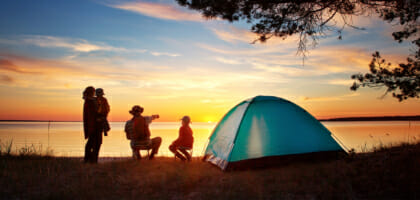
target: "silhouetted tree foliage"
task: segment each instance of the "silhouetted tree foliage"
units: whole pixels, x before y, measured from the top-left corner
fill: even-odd
[[[402,63],[398,65],[400,66],[391,70],[390,67],[391,63],[386,63],[386,60],[381,58],[379,52],[373,53],[373,59],[369,65],[370,73],[362,74],[355,74],[350,78],[357,80],[357,82],[354,82],[350,90],[356,90],[361,86],[376,87],[380,87],[384,86],[387,87],[387,93],[392,92],[393,97],[396,97],[400,101],[410,98],[419,97],[420,87],[420,75],[419,77],[420,69],[420,63],[417,56],[417,60],[413,60],[412,58],[407,58],[407,63]]]
[[[416,49],[414,55],[407,58],[407,63],[401,63],[396,69],[389,69],[390,65],[386,64],[385,60],[381,58],[379,53],[374,53],[370,66],[370,73],[353,75],[352,78],[356,80],[351,89],[356,90],[360,87],[377,87],[386,86],[388,92],[394,91],[393,96],[401,100],[413,97],[419,97],[419,78],[420,74],[419,63],[419,50],[420,36],[418,38],[420,9],[420,0],[176,0],[180,5],[201,12],[207,19],[220,18],[231,22],[243,20],[251,24],[251,31],[257,34],[258,38],[254,42],[264,42],[273,37],[286,38],[293,35],[299,35],[298,51],[304,55],[309,41],[315,46],[319,38],[325,35],[325,31],[335,31],[338,35],[338,39],[342,39],[342,30],[346,27],[361,29],[352,24],[351,17],[354,16],[378,14],[384,20],[391,23],[396,22],[402,26],[401,30],[392,33],[395,40],[399,42],[412,38]],[[337,27],[337,21],[340,17],[343,23],[341,27]]]

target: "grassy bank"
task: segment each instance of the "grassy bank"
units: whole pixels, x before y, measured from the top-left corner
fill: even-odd
[[[96,165],[81,163],[81,159],[38,156],[0,156],[0,198],[5,199],[175,199],[420,199],[420,144],[382,149],[372,153],[354,154],[336,160],[305,163],[300,162],[292,163],[274,168],[254,170],[224,172],[209,163],[202,162],[196,159],[187,164],[172,158],[158,158],[152,161],[146,160],[136,161],[129,159],[108,160]]]

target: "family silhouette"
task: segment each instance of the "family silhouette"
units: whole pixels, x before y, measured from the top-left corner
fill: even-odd
[[[106,137],[111,128],[107,119],[107,117],[110,111],[110,106],[107,100],[104,96],[105,94],[102,88],[95,89],[93,86],[88,86],[83,93],[84,104],[83,111],[84,136],[87,140],[85,150],[84,163],[97,163],[99,152],[103,139],[102,134]],[[125,129],[126,137],[130,142],[130,146],[132,150],[134,159],[141,159],[140,150],[148,150],[148,159],[152,160],[158,152],[162,142],[162,137],[155,137],[151,138],[151,134],[149,126],[152,121],[159,118],[159,115],[143,116],[144,108],[138,105],[134,105],[129,112],[132,116],[125,124]],[[188,116],[184,116],[181,120],[182,124],[179,130],[179,136],[169,147],[169,149],[175,156],[183,161],[190,161],[192,156],[188,151],[192,150],[194,140],[193,136],[193,132],[189,125],[192,119]],[[152,152],[149,154],[149,149]]]
[[[106,122],[106,117],[110,110],[109,106],[106,100],[103,96],[103,90],[100,98],[96,97],[95,96],[96,91],[94,87],[90,86],[84,90],[83,95],[84,102],[83,113],[84,136],[87,141],[85,148],[84,163],[98,163],[98,158],[99,152],[102,142],[102,133],[106,134],[110,129],[110,127],[104,128],[104,125],[109,123]],[[98,88],[100,94],[100,88]]]

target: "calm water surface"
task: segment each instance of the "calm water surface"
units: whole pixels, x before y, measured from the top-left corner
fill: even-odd
[[[55,156],[67,156],[74,157],[83,156],[85,141],[83,135],[83,124],[79,122],[0,122],[0,143],[3,150],[6,144],[12,142],[12,150],[16,152],[25,147],[32,146],[36,147],[38,151],[44,151],[48,148],[52,149]],[[394,121],[390,122],[378,121],[373,122],[322,122],[341,142],[348,149],[354,149],[358,152],[362,152],[371,151],[374,147],[378,147],[382,145],[396,145],[402,142],[411,142],[420,141],[420,121]],[[131,156],[131,150],[129,146],[129,141],[125,139],[124,126],[124,122],[111,122],[111,130],[106,138],[104,137],[103,144],[100,152],[100,156]],[[158,155],[163,156],[172,156],[168,149],[171,142],[177,138],[180,123],[153,122],[150,127],[152,133],[152,137],[159,136],[163,138],[162,145]],[[194,156],[201,156],[208,139],[216,123],[197,123],[191,125],[193,130],[195,139],[193,151]]]

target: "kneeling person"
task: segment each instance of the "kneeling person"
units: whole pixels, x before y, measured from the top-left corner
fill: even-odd
[[[155,137],[150,140],[150,135],[149,124],[146,118],[141,115],[144,110],[141,106],[136,105],[128,112],[134,116],[131,120],[132,126],[128,128],[132,128],[132,135],[129,139],[131,140],[130,144],[133,151],[133,156],[138,159],[141,159],[140,149],[152,149],[150,156],[149,154],[149,159],[153,159],[155,154],[157,154],[162,140],[160,137]]]
[[[186,160],[190,161],[191,159],[191,155],[186,151],[192,149],[193,145],[194,138],[193,137],[193,132],[189,125],[191,121],[190,117],[185,115],[182,119],[182,125],[179,130],[179,137],[169,146],[169,150],[175,154],[175,156],[179,158],[184,161]]]

